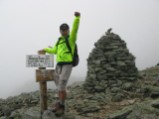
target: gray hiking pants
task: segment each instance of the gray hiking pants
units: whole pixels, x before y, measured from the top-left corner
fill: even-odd
[[[67,64],[65,65],[58,65],[56,66],[55,75],[55,83],[57,87],[58,91],[62,91],[66,90],[67,83],[71,74],[72,70],[72,66],[73,68],[72,64]]]

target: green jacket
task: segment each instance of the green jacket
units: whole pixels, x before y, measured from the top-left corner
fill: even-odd
[[[54,54],[58,55],[56,57],[56,61],[59,63],[72,63],[73,59],[73,56],[71,55],[74,54],[75,45],[77,37],[77,34],[79,26],[80,21],[80,17],[75,17],[73,24],[73,26],[71,32],[70,32],[68,40],[71,48],[72,50],[72,54],[70,52],[66,44],[66,39],[62,36],[61,35],[60,42],[59,42],[57,47],[57,43],[55,44],[53,48],[47,48],[43,49],[48,53],[50,54]]]

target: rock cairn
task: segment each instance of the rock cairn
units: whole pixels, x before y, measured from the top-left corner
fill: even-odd
[[[135,58],[129,51],[126,45],[126,44],[118,35],[111,32],[110,28],[105,34],[105,35],[100,38],[95,44],[95,47],[90,54],[87,60],[88,62],[88,68],[86,80],[84,86],[85,89],[90,92],[101,92],[106,91],[111,89],[111,91],[115,93],[119,91],[122,89],[132,90],[133,84],[137,79],[138,75],[138,71],[135,65]]]

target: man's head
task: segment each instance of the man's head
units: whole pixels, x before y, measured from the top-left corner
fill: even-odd
[[[60,26],[60,31],[61,35],[65,37],[69,35],[69,28],[68,24],[64,23],[61,25]]]

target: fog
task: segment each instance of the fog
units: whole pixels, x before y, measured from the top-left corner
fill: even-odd
[[[139,70],[156,65],[159,61],[158,48],[159,42],[159,0],[90,0],[66,0],[68,1],[60,0],[0,0],[0,52],[1,56],[0,61],[0,98],[5,98],[9,96],[17,95],[23,92],[27,92],[34,91],[39,89],[39,85],[35,81],[35,72],[36,68],[26,68],[26,55],[31,54],[37,54],[37,51],[43,48],[54,44],[60,35],[59,32],[59,25],[64,22],[68,23],[71,27],[72,24],[74,11],[78,11],[81,12],[81,21],[79,30],[78,35],[78,43],[80,59],[80,63],[78,67],[74,68],[69,82],[74,82],[80,80],[85,80],[86,73],[87,69],[87,64],[86,60],[93,47],[95,42],[103,35],[108,28],[113,28],[113,32],[119,34],[123,40],[125,40],[130,51],[136,58],[136,65]],[[53,82],[49,83],[49,88],[54,88],[55,86]]]

